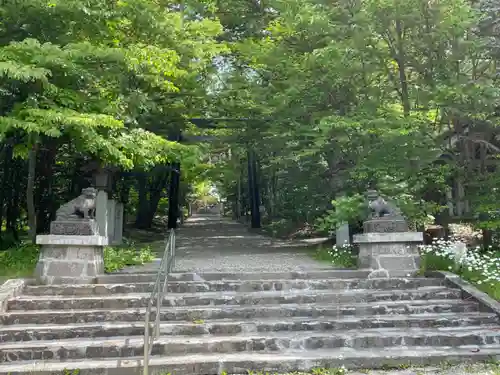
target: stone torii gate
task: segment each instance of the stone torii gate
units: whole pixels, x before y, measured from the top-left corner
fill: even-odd
[[[254,149],[248,145],[247,152],[248,182],[249,196],[251,212],[251,228],[261,228],[260,202],[260,197],[257,170],[257,156]],[[179,192],[180,163],[177,163],[172,171],[170,191],[169,192],[169,201],[176,204],[169,204],[168,228],[176,228],[179,212],[178,208]],[[218,123],[230,122],[260,122],[269,120],[259,120],[243,118],[242,119],[226,118],[192,118],[188,120],[200,129],[212,129],[229,128],[226,126],[219,126]],[[192,136],[185,136],[179,132],[177,138],[169,137],[170,140],[194,142],[201,141],[210,141],[216,137]]]

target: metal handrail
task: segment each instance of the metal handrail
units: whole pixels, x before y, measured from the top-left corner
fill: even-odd
[[[146,311],[145,322],[144,344],[143,375],[149,375],[149,360],[155,340],[160,336],[160,323],[161,309],[168,284],[168,278],[169,274],[175,265],[175,245],[176,237],[175,230],[171,229],[168,236],[164,252],[154,286],[149,298]],[[155,321],[152,328],[150,323],[153,307],[156,310]]]

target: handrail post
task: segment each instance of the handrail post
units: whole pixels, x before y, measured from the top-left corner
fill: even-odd
[[[175,262],[175,230],[171,229],[168,236],[160,266],[153,289],[149,298],[146,311],[145,323],[144,344],[143,375],[149,375],[149,361],[155,341],[160,335],[161,308],[162,308],[165,295],[168,291],[168,277]],[[154,326],[151,326],[151,318],[153,307],[154,305],[156,307],[155,311],[156,313]],[[165,278],[162,280],[162,276]]]
[[[143,370],[143,375],[148,375],[149,373],[149,343],[150,337],[149,339],[150,333],[149,335],[150,323],[150,317],[149,315],[152,307],[151,300],[148,301],[148,306],[146,310],[145,324],[144,329],[145,327],[144,340],[144,349]]]
[[[155,337],[158,337],[160,332],[160,309],[162,305],[162,293],[158,293],[157,298],[157,304],[155,320]]]
[[[176,241],[175,235],[175,231],[173,231],[172,234],[172,238],[170,246],[171,258],[171,270],[175,269],[175,239]]]

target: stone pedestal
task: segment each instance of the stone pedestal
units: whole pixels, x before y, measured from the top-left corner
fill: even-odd
[[[419,263],[420,259],[418,246],[423,240],[423,233],[417,232],[394,232],[392,233],[367,233],[355,235],[353,242],[359,245],[359,257],[358,264],[359,268],[370,269],[374,271],[368,276],[372,278],[385,277],[405,277],[409,275],[413,276],[419,269]]]
[[[108,238],[96,235],[92,236],[78,235],[51,235],[38,235],[35,242],[42,246],[36,270],[36,278],[43,284],[82,284],[95,282],[96,277],[104,273],[103,247],[108,244]]]
[[[364,233],[374,233],[372,232],[381,233],[407,232],[409,231],[408,224],[404,218],[385,218],[383,217],[370,220],[368,220],[363,223],[363,229]]]
[[[50,227],[50,233],[54,235],[72,235],[93,236],[98,234],[98,230],[97,221],[90,219],[91,220],[79,219],[72,220],[58,220],[51,222]]]
[[[99,190],[97,194],[96,201],[96,219],[98,226],[100,236],[108,238],[108,196],[107,192],[103,190]]]
[[[123,223],[124,207],[123,203],[121,203],[117,202],[115,208],[115,216],[114,231],[113,242],[111,242],[115,245],[119,245],[122,244],[123,240]]]
[[[115,213],[116,201],[113,199],[108,199],[107,206],[108,204],[107,211],[108,209],[107,216],[107,229],[108,233],[109,243],[113,243],[115,231]]]
[[[349,225],[346,223],[342,223],[336,230],[336,246],[339,247],[344,246],[342,245],[350,244],[350,238]]]

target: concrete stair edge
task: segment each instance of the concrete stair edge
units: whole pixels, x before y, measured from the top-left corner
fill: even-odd
[[[215,336],[254,331],[255,333],[276,332],[288,332],[319,331],[334,332],[359,329],[390,329],[394,328],[405,329],[440,327],[480,327],[486,324],[498,324],[500,320],[495,313],[429,313],[419,314],[375,316],[371,315],[323,318],[299,317],[268,318],[241,320],[210,320],[198,322],[180,321],[160,322],[160,331],[162,335],[185,335],[193,337],[201,335],[211,335]],[[144,333],[144,321],[135,322],[105,322],[72,323],[67,325],[55,324],[37,324],[0,326],[0,337],[3,343],[25,341],[49,340],[38,337],[48,336],[53,339],[84,338],[99,338],[129,336],[131,331],[140,336]],[[117,335],[118,330],[122,330],[123,334]],[[15,336],[24,340],[14,340]]]
[[[296,351],[278,354],[274,353],[241,353],[218,355],[211,354],[205,355],[190,355],[171,357],[152,357],[150,361],[150,368],[154,374],[191,375],[213,375],[220,374],[225,371],[229,374],[241,374],[249,370],[258,370],[263,372],[282,373],[297,371],[307,371],[314,368],[332,368],[344,366],[349,369],[366,368],[384,368],[410,364],[419,366],[446,363],[457,363],[500,360],[500,345],[491,345],[479,348],[475,346],[464,346],[452,348],[446,347],[419,347],[391,348],[390,354],[384,350],[366,350],[343,348],[332,350]],[[130,358],[69,361],[47,361],[42,364],[36,361],[25,361],[8,364],[0,364],[0,375],[16,374],[51,375],[67,370],[79,370],[79,375],[142,375],[142,357],[131,357]]]

